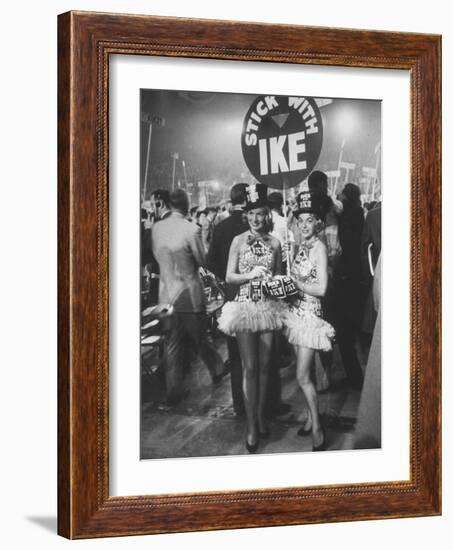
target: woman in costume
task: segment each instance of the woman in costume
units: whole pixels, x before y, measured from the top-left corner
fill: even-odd
[[[267,187],[261,183],[246,187],[246,208],[249,230],[235,237],[230,248],[225,282],[239,286],[234,300],[225,304],[218,322],[221,331],[237,338],[243,369],[243,391],[247,425],[246,448],[252,454],[258,449],[259,438],[267,438],[269,434],[265,421],[264,410],[273,340],[273,332],[282,328],[282,321],[280,304],[266,297],[263,291],[265,282],[275,275],[281,275],[281,247],[278,239],[270,235],[273,226],[271,214],[267,200]]]
[[[332,340],[335,334],[333,327],[322,318],[321,298],[325,295],[328,281],[328,258],[326,246],[316,235],[321,230],[326,208],[325,202],[309,191],[298,194],[295,215],[302,240],[291,267],[291,276],[298,290],[298,298],[291,303],[285,316],[285,333],[289,341],[294,347],[297,359],[297,379],[306,399],[310,415],[304,426],[298,431],[299,435],[312,433],[314,451],[320,451],[325,449],[325,437],[319,417],[317,394],[312,378],[311,370],[315,351],[330,351],[332,347]]]

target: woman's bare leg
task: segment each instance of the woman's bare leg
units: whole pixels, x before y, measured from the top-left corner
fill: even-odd
[[[258,375],[258,401],[257,416],[258,428],[260,432],[265,433],[267,429],[264,412],[267,398],[267,392],[269,373],[270,363],[272,356],[272,348],[274,337],[274,332],[259,332],[258,349],[259,364]]]
[[[316,386],[318,389],[323,391],[328,390],[331,383],[331,379],[333,362],[333,352],[331,351],[324,352],[320,350],[319,356],[324,374],[323,378],[324,386],[317,379]]]
[[[313,441],[314,448],[320,446],[323,442],[323,433],[319,417],[317,393],[311,377],[311,368],[313,360],[314,352],[312,349],[296,346],[297,362],[297,380],[305,396],[309,408],[311,420]]]
[[[243,392],[247,426],[247,442],[252,445],[256,443],[258,437],[257,428],[258,385],[258,333],[237,333],[236,337],[242,362],[243,374]]]

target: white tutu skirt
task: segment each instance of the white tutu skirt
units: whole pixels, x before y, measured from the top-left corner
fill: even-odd
[[[295,311],[288,308],[284,315],[283,321],[285,326],[284,333],[288,340],[291,344],[321,351],[330,351],[332,348],[332,341],[335,336],[335,330],[330,324],[310,311]]]
[[[239,332],[254,332],[275,331],[283,328],[284,307],[281,303],[273,300],[261,300],[256,302],[250,301],[237,302],[233,301],[225,303],[218,321],[218,326],[221,331],[230,336],[234,336]]]

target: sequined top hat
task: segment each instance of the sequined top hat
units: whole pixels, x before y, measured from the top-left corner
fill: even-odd
[[[243,210],[248,211],[257,208],[265,207],[269,205],[267,195],[267,186],[258,182],[257,184],[251,184],[246,187],[246,204]]]
[[[313,192],[305,191],[298,194],[296,198],[297,207],[293,212],[296,217],[303,213],[310,213],[315,215],[319,218],[322,218],[324,213],[325,208],[323,208],[324,202],[319,195],[315,195]]]

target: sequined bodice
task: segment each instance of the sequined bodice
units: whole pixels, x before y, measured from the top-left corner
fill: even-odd
[[[294,279],[298,279],[308,283],[312,283],[317,281],[317,272],[316,265],[309,259],[309,251],[313,246],[309,247],[302,245],[299,250],[295,258],[291,267],[291,274]],[[317,297],[305,293],[299,293],[299,297],[293,303],[290,307],[293,311],[302,316],[306,311],[310,311],[316,315],[322,318],[322,309],[321,300]]]
[[[273,262],[273,251],[271,247],[261,240],[257,239],[242,249],[239,255],[238,269],[240,274],[249,272],[256,266],[262,266],[269,270],[271,275]]]
[[[239,254],[238,269],[239,273],[248,273],[256,266],[264,266],[268,271],[268,275],[261,279],[255,279],[241,285],[237,294],[235,300],[239,302],[254,302],[261,301],[266,299],[263,293],[261,284],[264,279],[272,277],[273,259],[273,249],[263,240],[258,238],[254,239],[252,235],[249,235],[247,244],[242,249]]]
[[[315,282],[317,279],[317,275],[316,266],[312,262],[309,257],[309,250],[307,247],[301,246],[292,264],[291,269],[291,275],[295,278],[301,279],[305,282]]]

